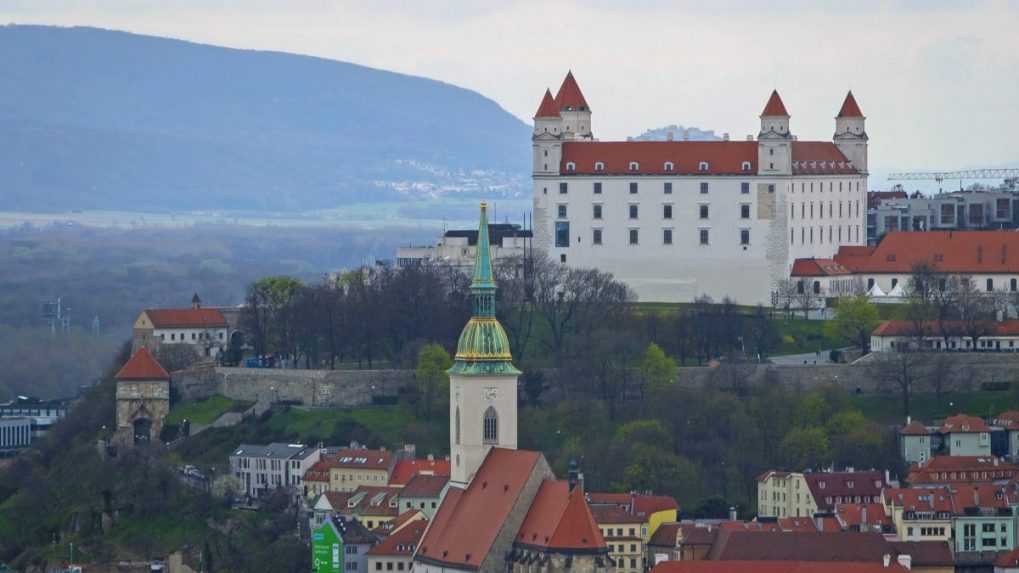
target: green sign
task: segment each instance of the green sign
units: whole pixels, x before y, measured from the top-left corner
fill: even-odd
[[[314,573],[344,573],[344,555],[343,542],[335,526],[332,521],[328,521],[312,532],[312,564]]]

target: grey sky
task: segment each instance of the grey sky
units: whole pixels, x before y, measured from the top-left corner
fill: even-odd
[[[791,114],[793,132],[805,139],[829,139],[834,129],[834,115],[850,87],[868,119],[872,166],[935,169],[1019,162],[1019,2],[758,2],[739,1],[693,2],[636,1],[626,2],[342,2],[323,0],[190,0],[166,1],[118,0],[0,0],[0,22],[99,26],[241,48],[268,49],[315,55],[434,78],[477,90],[528,122],[546,86],[556,89],[567,69],[572,68],[593,110],[595,134],[602,139],[615,139],[674,122],[731,133],[735,139],[757,131],[759,114],[771,89],[778,88]]]

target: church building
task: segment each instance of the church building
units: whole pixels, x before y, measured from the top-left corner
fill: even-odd
[[[852,93],[847,94],[835,119],[835,133],[830,141],[805,141],[792,134],[790,115],[777,91],[772,92],[760,116],[760,132],[743,140],[701,141],[599,141],[593,134],[592,111],[573,74],[568,73],[555,96],[547,89],[535,114],[532,138],[533,160],[533,201],[535,245],[561,264],[607,271],[630,286],[642,301],[686,302],[705,294],[717,300],[727,296],[742,304],[770,303],[778,281],[787,279],[796,258],[832,256],[840,246],[866,245],[867,137],[864,117]]]
[[[582,478],[573,470],[568,480],[557,480],[542,453],[517,449],[517,388],[519,372],[513,364],[508,338],[495,313],[495,284],[492,273],[486,206],[482,203],[477,245],[478,249],[471,286],[473,314],[461,334],[450,376],[450,448],[452,465],[450,488],[416,549],[413,569],[419,573],[447,573],[464,571],[550,573],[572,571],[587,573],[614,573],[615,566],[585,498]]]

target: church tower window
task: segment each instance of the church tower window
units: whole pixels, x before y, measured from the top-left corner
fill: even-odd
[[[455,412],[455,444],[460,446],[461,440],[461,424],[460,409],[458,405]]]
[[[484,413],[483,428],[483,439],[484,443],[491,443],[493,444],[498,442],[498,416],[496,410],[490,405]]]

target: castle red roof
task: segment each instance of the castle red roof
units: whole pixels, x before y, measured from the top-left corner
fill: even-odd
[[[119,381],[166,380],[170,379],[170,375],[166,371],[145,347],[141,347],[124,365],[115,375],[115,379]]]
[[[227,322],[220,310],[212,308],[184,308],[182,309],[146,309],[145,312],[156,329],[173,328],[227,328]]]
[[[561,480],[544,480],[528,511],[515,539],[515,543],[526,546],[561,551],[607,551],[606,545],[584,496],[582,489],[578,487],[570,491],[568,482]]]
[[[560,174],[636,175],[657,174],[683,175],[756,174],[758,154],[757,142],[729,141],[638,141],[584,142],[563,142]],[[708,162],[707,170],[701,171],[700,162]],[[630,162],[638,163],[636,171],[630,169]],[[666,171],[666,162],[672,163],[672,171]],[[576,164],[573,170],[567,170],[567,163]],[[605,166],[600,170],[595,168],[598,161]],[[749,169],[744,169],[744,162],[749,163]]]
[[[589,110],[588,105],[571,71],[568,72],[559,89],[555,98],[555,105],[558,110]]]
[[[558,117],[560,116],[558,109],[552,96],[550,90],[546,89],[545,93],[534,116],[535,118]]]
[[[1000,321],[989,320],[969,322],[958,320],[948,320],[942,321],[928,320],[917,323],[909,320],[890,320],[880,325],[872,332],[872,336],[883,337],[889,337],[893,336],[904,337],[915,336],[919,334],[930,337],[953,336],[966,337],[973,333],[978,333],[982,336],[1019,336],[1019,318]]]
[[[1019,233],[1012,231],[929,231],[923,232],[901,231],[886,234],[879,244],[869,252],[863,251],[861,247],[840,247],[834,258],[836,262],[857,273],[890,274],[909,274],[914,264],[924,262],[931,264],[941,273],[965,274],[1019,273]]]
[[[792,141],[792,171],[794,175],[807,174],[855,174],[859,172],[833,142],[815,141]]]
[[[761,114],[762,117],[769,116],[779,116],[790,117],[781,98],[776,90],[773,91],[768,100],[764,109]]]
[[[846,96],[837,117],[858,117],[862,119],[863,115],[851,91],[849,91]]]

